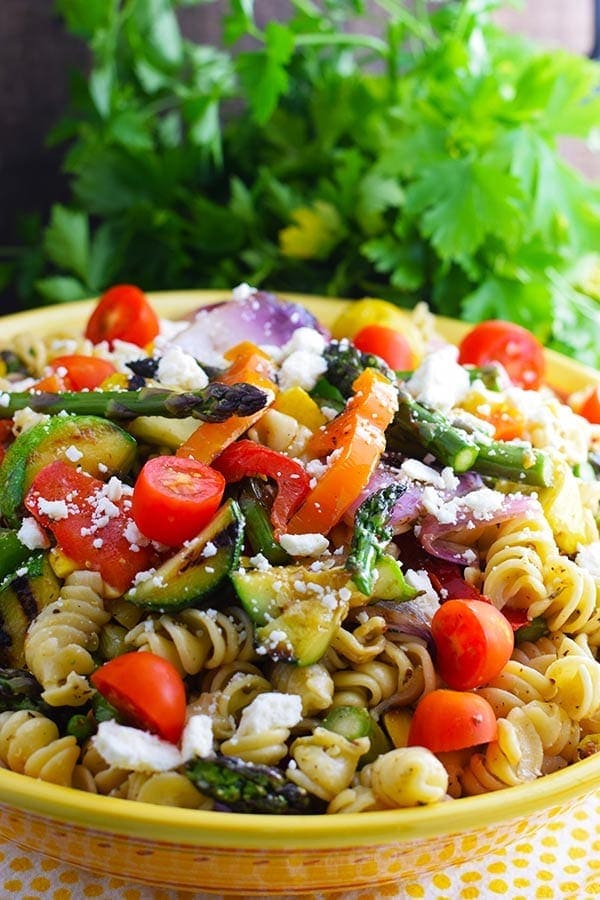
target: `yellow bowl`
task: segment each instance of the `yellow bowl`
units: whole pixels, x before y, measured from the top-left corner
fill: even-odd
[[[179,809],[95,795],[46,783],[0,769],[0,834],[24,848],[101,873],[174,888],[220,893],[235,892],[258,895],[369,888],[399,880],[413,880],[443,867],[475,859],[534,833],[555,816],[561,818],[600,788],[600,753],[533,782],[492,793],[421,808],[329,816],[296,816],[276,817]],[[84,302],[18,314],[1,319],[3,344],[18,332],[47,333],[74,331],[84,325],[92,304]],[[161,315],[176,317],[204,303],[230,295],[217,292],[175,292],[151,295],[153,304]],[[550,382],[569,392],[599,378],[593,371],[550,352],[548,356]],[[311,308],[326,325],[332,322],[343,302],[294,296]],[[451,340],[457,340],[467,327],[451,320],[437,319],[440,331]]]

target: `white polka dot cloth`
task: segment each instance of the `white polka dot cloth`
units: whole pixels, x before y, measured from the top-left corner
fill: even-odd
[[[418,882],[412,881],[395,885],[374,886],[372,891],[356,891],[302,895],[325,900],[384,900],[416,900],[489,900],[494,897],[509,900],[582,900],[589,897],[600,897],[600,794],[575,808],[567,819],[550,821],[532,837],[512,844],[473,862],[447,868]],[[0,897],[4,900],[82,900],[89,898],[115,900],[217,900],[220,895],[170,890],[168,885],[154,888],[107,876],[103,878],[84,870],[65,865],[39,854],[32,854],[0,839]],[[243,900],[243,895],[228,895],[229,900]]]

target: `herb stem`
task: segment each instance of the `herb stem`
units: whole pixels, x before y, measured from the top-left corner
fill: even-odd
[[[372,35],[360,34],[351,34],[340,33],[336,34],[300,34],[294,38],[296,47],[305,46],[346,46],[361,47],[372,50],[380,56],[385,56],[388,52],[388,47],[386,42]]]

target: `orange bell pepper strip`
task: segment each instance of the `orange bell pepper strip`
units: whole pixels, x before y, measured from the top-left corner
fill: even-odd
[[[292,534],[311,533],[327,534],[340,520],[346,510],[357,498],[368,482],[385,448],[385,431],[398,408],[398,397],[394,385],[375,369],[365,369],[353,384],[354,393],[343,412],[313,436],[306,449],[312,456],[321,457],[335,453],[327,468],[300,508],[288,523],[287,531]]]
[[[215,423],[201,423],[191,435],[176,451],[176,455],[182,457],[191,457],[208,465],[221,453],[223,449],[236,440],[258,421],[274,400],[277,390],[272,363],[268,355],[251,342],[243,342],[228,350],[224,358],[231,360],[231,364],[218,380],[222,383],[230,385],[245,382],[259,388],[267,393],[269,398],[265,406],[257,412],[248,416],[232,416],[223,422]]]

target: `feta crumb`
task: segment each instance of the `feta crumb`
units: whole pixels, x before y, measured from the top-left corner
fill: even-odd
[[[185,762],[195,757],[207,757],[212,753],[213,747],[213,737],[212,720],[209,715],[201,714],[194,714],[188,719],[183,732],[181,742],[181,751],[182,761]]]
[[[79,449],[73,445],[71,445],[64,451],[66,457],[72,462],[77,462],[83,457],[83,453]]]
[[[251,565],[260,571],[264,572],[269,570],[271,567],[271,565],[266,557],[262,553],[258,553],[250,558],[249,561]]]
[[[40,513],[47,516],[54,521],[65,519],[68,517],[68,510],[67,503],[63,500],[50,501],[43,498],[39,497],[37,501],[37,507]]]
[[[213,541],[208,541],[204,547],[200,555],[204,558],[208,558],[212,557],[216,555],[218,551],[216,546]]]
[[[102,758],[111,765],[121,768],[142,772],[154,772],[167,771],[177,767],[182,763],[181,753],[175,745],[149,733],[136,728],[121,725],[112,720],[99,722],[97,733],[91,739],[93,745]]]
[[[273,728],[292,728],[300,722],[302,717],[302,701],[300,695],[275,692],[265,692],[257,696],[243,711],[237,731],[238,736],[260,733]]]
[[[232,299],[238,302],[242,302],[248,299],[256,293],[257,289],[244,282],[233,288],[232,293]]]
[[[458,363],[458,348],[452,345],[445,345],[428,354],[406,383],[406,387],[413,397],[418,401],[429,407],[440,411],[447,412],[462,401],[470,389],[470,379],[467,370]]]
[[[208,377],[192,355],[186,353],[179,345],[173,344],[164,353],[159,362],[157,372],[157,379],[164,385],[174,389],[183,391],[202,390],[208,383]]]
[[[304,534],[285,534],[281,535],[279,541],[284,550],[292,556],[303,556],[316,557],[320,556],[328,549],[329,543],[327,538],[323,535],[319,533],[308,533]]]
[[[46,534],[34,517],[25,517],[22,522],[17,534],[17,536],[21,543],[30,550],[45,549],[49,547],[50,543]]]

